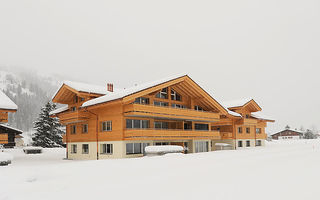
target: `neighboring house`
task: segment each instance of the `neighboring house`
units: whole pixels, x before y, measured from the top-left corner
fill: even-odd
[[[224,143],[231,144],[234,149],[246,147],[263,146],[265,145],[265,141],[267,138],[267,134],[265,133],[265,129],[267,125],[267,122],[274,122],[274,120],[264,116],[260,113],[262,109],[254,100],[249,98],[249,99],[236,100],[236,101],[225,102],[222,104],[228,111],[229,115],[226,117],[222,117],[219,121],[212,123],[213,130],[219,130],[221,134],[221,140],[217,140],[213,142],[220,143]]]
[[[281,131],[277,133],[271,135],[272,139],[279,140],[285,140],[298,139],[302,139],[303,137],[303,133],[301,132],[296,131],[288,129]]]
[[[7,148],[11,148],[15,146],[15,139],[16,135],[18,135],[22,133],[22,131],[11,127],[6,124],[8,121],[8,113],[11,112],[16,112],[18,108],[16,104],[7,96],[1,91],[0,92],[0,145],[2,145]]]
[[[113,84],[109,84],[105,87],[73,82],[64,82],[52,98],[53,102],[67,105],[49,113],[53,117],[58,117],[61,123],[66,126],[66,134],[63,138],[67,145],[67,159],[93,159],[137,157],[143,155],[145,147],[151,145],[179,145],[187,149],[187,153],[207,152],[214,150],[215,143],[228,140],[232,144],[241,139],[249,139],[253,146],[263,145],[266,137],[264,130],[267,121],[273,121],[249,114],[262,109],[252,102],[237,108],[226,108],[220,104],[187,75],[180,75],[124,89],[114,89]],[[238,127],[242,126],[247,137],[242,137],[236,134]],[[245,132],[245,128],[250,128],[250,134]]]

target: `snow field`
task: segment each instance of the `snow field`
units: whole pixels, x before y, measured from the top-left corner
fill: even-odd
[[[104,160],[94,161],[76,161],[64,160],[64,149],[44,149],[44,153],[39,155],[26,155],[17,150],[5,150],[14,156],[13,163],[7,167],[0,167],[0,200],[17,200],[22,199],[26,200],[49,199],[135,199],[215,199],[219,200],[244,199],[260,199],[265,200],[278,199],[303,200],[320,199],[320,193],[318,183],[320,179],[320,140],[298,140],[296,141],[283,141],[269,142],[266,147],[249,148],[240,150],[220,151],[185,155],[174,154],[157,157],[147,157],[131,159]]]

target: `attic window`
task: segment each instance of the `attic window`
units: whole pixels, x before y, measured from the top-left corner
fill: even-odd
[[[73,111],[73,112],[77,110],[77,108],[75,107],[71,107],[71,111]]]
[[[180,101],[182,100],[181,95],[177,93],[177,92],[172,89],[171,90],[171,100]]]
[[[168,99],[168,88],[163,88],[160,92],[156,94],[156,98]]]
[[[203,108],[200,106],[194,106],[194,109],[198,111],[203,111]]]
[[[248,120],[249,116],[247,113],[245,116]]]
[[[134,102],[134,103],[141,104],[146,104],[144,105],[149,104],[149,98],[141,97],[137,98],[136,98]]]

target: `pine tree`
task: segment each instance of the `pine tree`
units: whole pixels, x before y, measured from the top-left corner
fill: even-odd
[[[34,128],[36,132],[32,138],[34,147],[35,146],[40,146],[45,148],[58,147],[62,147],[62,137],[63,131],[61,130],[61,126],[62,126],[59,122],[57,118],[51,118],[49,115],[50,112],[56,108],[56,104],[54,104],[50,102],[48,102],[41,110],[36,122],[34,122]]]

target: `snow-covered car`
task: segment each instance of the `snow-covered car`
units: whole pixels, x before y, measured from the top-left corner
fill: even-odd
[[[147,146],[145,149],[145,154],[148,156],[162,155],[170,153],[180,153],[184,152],[185,149],[181,146],[175,145],[164,145],[160,146]]]
[[[10,154],[4,152],[0,152],[0,166],[7,166],[5,165],[11,164],[12,160],[13,160],[13,156]]]

